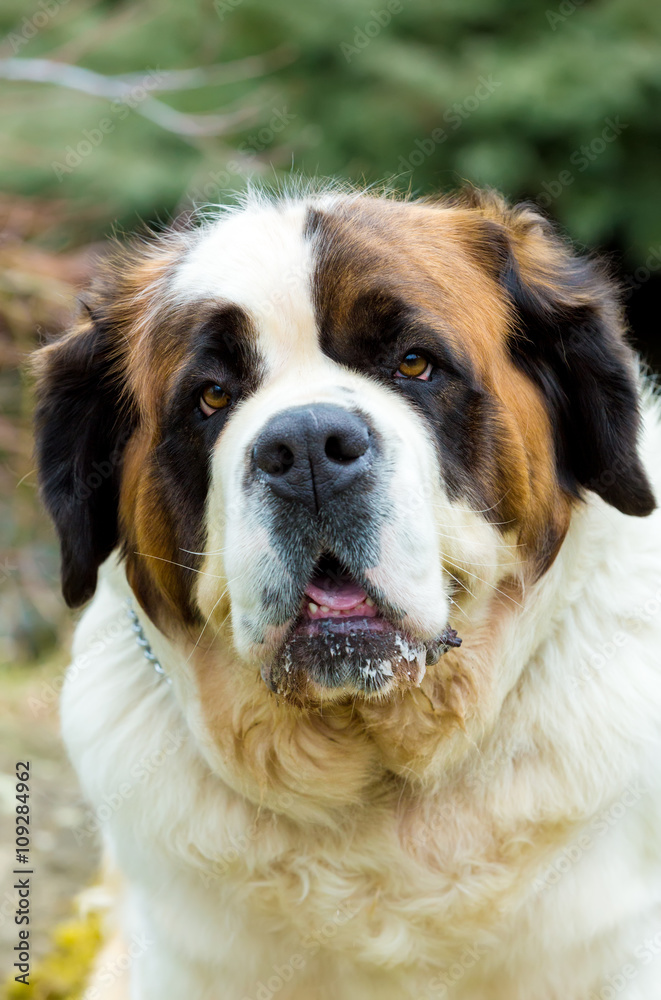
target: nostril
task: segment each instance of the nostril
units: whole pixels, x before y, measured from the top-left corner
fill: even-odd
[[[286,474],[293,465],[295,461],[294,455],[291,449],[285,444],[276,444],[269,449],[266,453],[259,456],[258,465],[267,475],[277,476]]]
[[[325,440],[324,451],[326,457],[332,461],[342,463],[352,462],[364,455],[369,446],[368,433],[349,435],[332,434]]]
[[[328,458],[334,461],[341,462],[353,459],[354,456],[346,455],[343,450],[342,443],[339,437],[335,435],[328,438],[325,443],[325,453]]]

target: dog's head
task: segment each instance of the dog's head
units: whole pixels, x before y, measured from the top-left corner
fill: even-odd
[[[529,205],[511,209],[495,196],[472,194],[456,200],[411,203],[362,196],[330,195],[272,203],[258,200],[209,224],[128,247],[103,267],[78,328],[40,352],[37,421],[38,460],[44,497],[61,538],[64,595],[75,606],[94,594],[99,564],[118,546],[132,587],[144,611],[167,634],[220,636],[274,690],[296,700],[383,695],[418,681],[454,639],[466,603],[503,581],[539,578],[550,566],[567,531],[572,509],[589,490],[626,514],[644,516],[655,507],[652,492],[637,454],[638,412],[634,358],[623,340],[621,312],[607,278],[590,262],[574,257]]]

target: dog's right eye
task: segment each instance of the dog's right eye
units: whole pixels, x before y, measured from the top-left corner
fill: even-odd
[[[404,357],[395,373],[395,377],[428,381],[432,370],[432,365],[425,356],[416,352],[411,352]]]
[[[202,392],[200,398],[200,408],[206,416],[210,416],[217,411],[226,408],[232,399],[223,387],[217,384],[209,384]]]

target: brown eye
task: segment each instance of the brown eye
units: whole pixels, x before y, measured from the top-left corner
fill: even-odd
[[[203,413],[208,417],[215,412],[228,406],[230,402],[230,396],[222,387],[216,384],[213,384],[206,387],[202,393],[200,399],[200,406]]]
[[[424,356],[413,352],[406,355],[395,374],[399,377],[428,379],[432,366]]]

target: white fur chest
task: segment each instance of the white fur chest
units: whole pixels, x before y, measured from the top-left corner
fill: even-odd
[[[341,996],[346,1000],[454,997],[458,1000],[582,1000],[608,974],[630,966],[634,971],[621,997],[652,999],[661,973],[653,948],[661,905],[660,800],[656,775],[661,711],[661,589],[658,582],[659,516],[642,524],[608,513],[614,524],[585,512],[545,584],[538,608],[517,624],[516,641],[524,649],[528,633],[546,636],[501,707],[496,727],[446,776],[414,789],[391,774],[378,800],[338,811],[316,826],[294,820],[295,803],[283,799],[284,816],[250,801],[211,770],[173,690],[154,672],[137,647],[124,606],[125,582],[111,569],[79,626],[62,707],[65,739],[91,806],[90,825],[102,826],[108,850],[126,876],[129,925],[153,943],[136,959],[136,1000],[266,998],[269,990],[283,999]],[[168,659],[168,643],[151,631],[157,656]],[[564,608],[554,629],[541,620]]]

